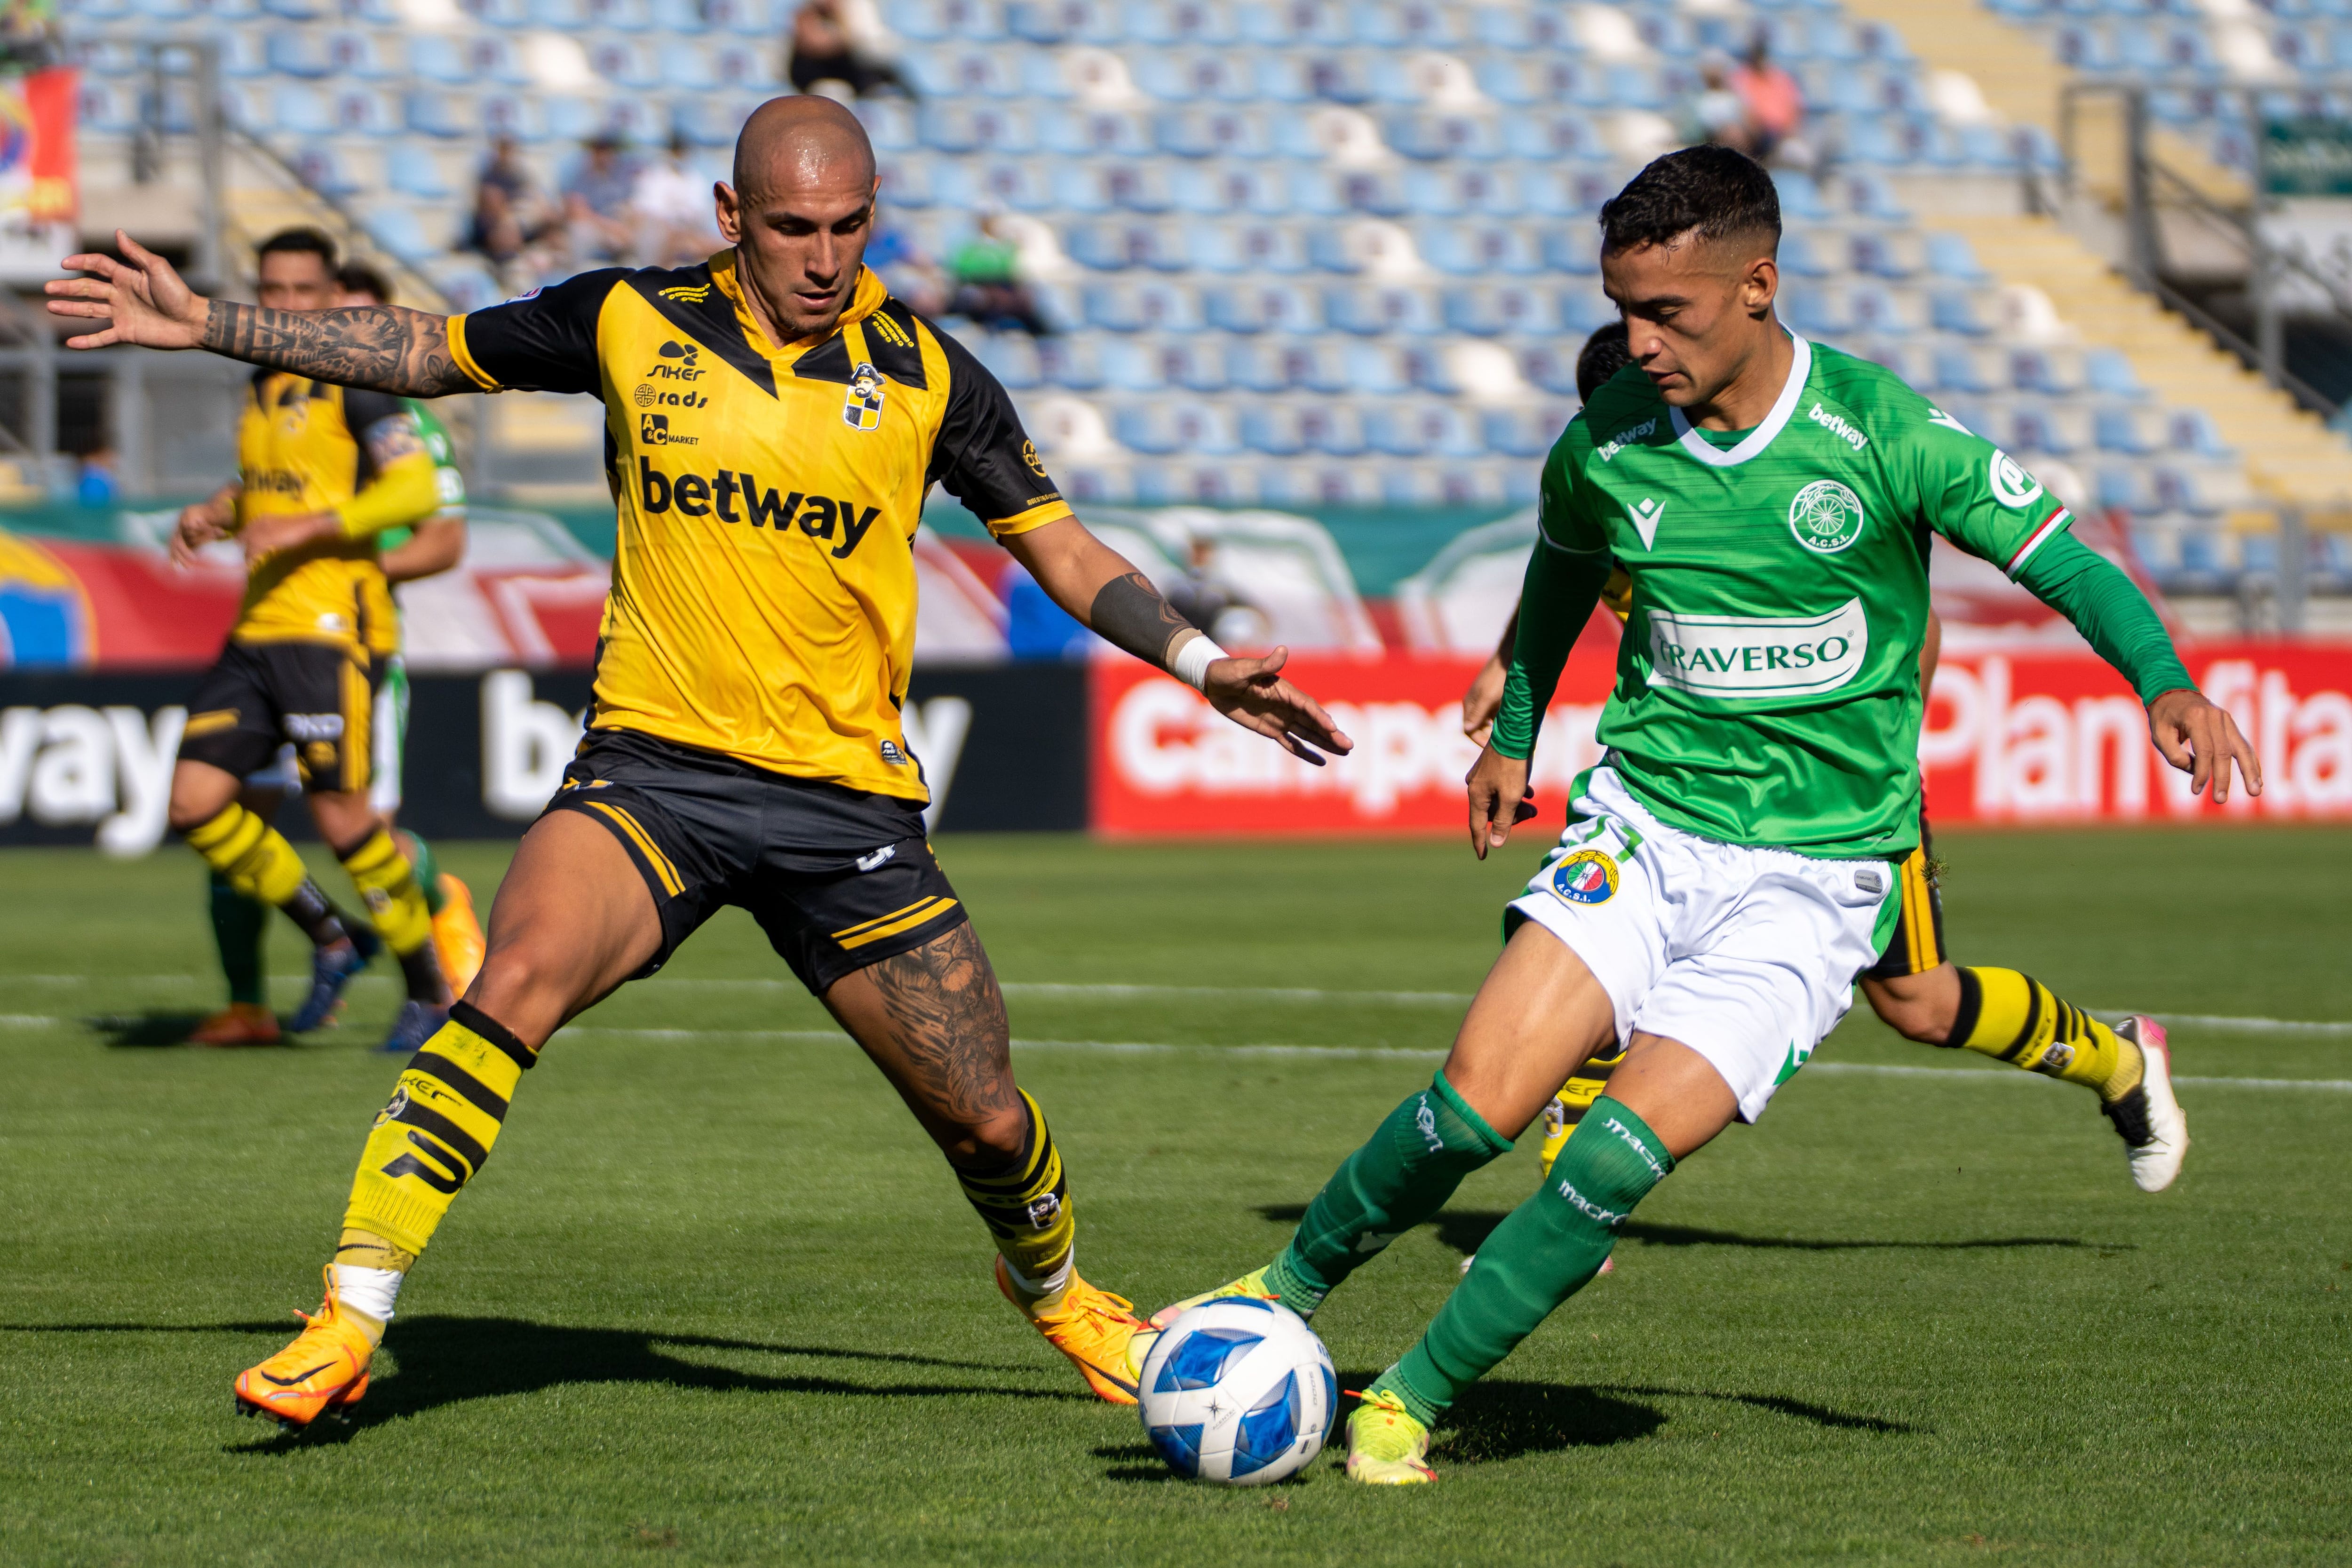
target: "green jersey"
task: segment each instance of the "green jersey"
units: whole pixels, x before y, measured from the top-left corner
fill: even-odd
[[[436,516],[454,512],[462,518],[466,502],[466,491],[462,476],[456,464],[454,444],[446,428],[421,400],[404,398],[400,402],[417,426],[418,433],[436,465],[435,479],[441,506]],[[378,537],[380,550],[387,552],[415,536],[413,528],[404,527],[383,531]]]
[[[1916,752],[1923,709],[1917,666],[1929,605],[1927,569],[1931,530],[2016,575],[2072,518],[2021,467],[1879,366],[1794,336],[1792,372],[1765,422],[1746,433],[1702,432],[1664,403],[1637,367],[1620,372],[1569,426],[1548,459],[1541,488],[1541,549],[1621,560],[1632,578],[1631,609],[1598,737],[1627,786],[1664,821],[1710,838],[1828,857],[1899,857],[1916,843],[1921,789]]]

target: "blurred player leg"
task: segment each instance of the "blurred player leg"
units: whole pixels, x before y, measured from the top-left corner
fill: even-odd
[[[2164,1030],[2151,1019],[2137,1016],[2111,1028],[2020,971],[1955,965],[1947,956],[1931,837],[1923,815],[1920,845],[1898,869],[1903,912],[1881,961],[1861,977],[1864,995],[1887,1025],[1921,1044],[1972,1049],[2009,1064],[2090,1088],[2126,1146],[2128,1168],[2136,1184],[2147,1192],[2163,1191],[2177,1177],[2189,1145],[2185,1119],[2172,1090]]]
[[[432,942],[452,996],[464,994],[479,970],[486,944],[468,889],[458,878],[441,869],[430,844],[412,830],[394,827],[394,820],[404,802],[404,763],[411,707],[411,693],[404,658],[396,653],[384,659],[374,707],[373,732],[375,741],[369,803],[408,863],[431,921]]]
[[[229,994],[227,1007],[204,1021],[191,1035],[190,1043],[209,1046],[272,1045],[281,1038],[278,1020],[267,1003],[266,938],[269,905],[231,887],[220,870],[207,868],[208,913]],[[288,794],[299,794],[300,785],[290,746],[284,746],[268,766],[245,778],[238,803],[270,827]]]

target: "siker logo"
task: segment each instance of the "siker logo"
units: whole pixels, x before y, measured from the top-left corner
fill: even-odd
[[[642,373],[649,379],[690,382],[698,380],[705,373],[698,365],[699,345],[668,341],[659,346],[657,363]]]
[[[1563,900],[1581,905],[1596,905],[1607,901],[1618,889],[1619,877],[1616,861],[1604,852],[1588,849],[1569,856],[1555,868],[1550,878],[1550,889]]]
[[[714,479],[691,472],[671,477],[640,455],[637,500],[643,516],[657,516],[674,510],[688,519],[716,515],[720,521],[785,531],[795,527],[807,537],[834,543],[828,552],[836,560],[848,559],[879,517],[879,506],[859,507],[855,499],[836,499],[790,490],[780,499],[775,488],[763,488],[751,473],[719,469]]]
[[[1813,480],[1800,490],[1790,505],[1788,523],[1799,544],[1817,554],[1837,553],[1852,545],[1862,535],[1866,519],[1860,500],[1852,489],[1836,480]]]
[[[670,428],[668,416],[664,414],[648,412],[641,415],[640,444],[646,446],[698,446],[698,437],[673,433]]]

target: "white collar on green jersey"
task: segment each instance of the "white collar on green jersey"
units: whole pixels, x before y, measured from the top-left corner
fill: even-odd
[[[1786,381],[1766,419],[1735,446],[1727,449],[1716,447],[1689,424],[1680,407],[1669,407],[1672,427],[1686,453],[1709,466],[1726,468],[1739,465],[1764,451],[1790,420],[1810,374],[1811,351],[1808,340],[1790,331],[1793,359]]]

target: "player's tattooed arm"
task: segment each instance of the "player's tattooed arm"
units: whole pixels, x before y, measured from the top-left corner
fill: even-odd
[[[1197,630],[1168,603],[1139,571],[1131,570],[1103,584],[1095,596],[1087,619],[1090,628],[1115,647],[1151,664],[1166,668],[1180,640]]]
[[[448,345],[446,317],[390,306],[361,307],[313,312],[293,312],[217,300],[209,301],[201,346],[247,363],[289,371],[320,381],[416,397],[433,397],[478,388],[457,365]]]
[[[322,381],[425,398],[475,388],[449,352],[445,318],[391,307],[373,307],[311,313],[281,311],[197,296],[167,261],[116,231],[122,259],[93,252],[69,256],[62,265],[83,276],[49,281],[45,288],[51,314],[106,321],[104,329],[68,338],[68,348],[85,351],[126,344],[165,350],[206,349],[259,365],[290,371]]]

